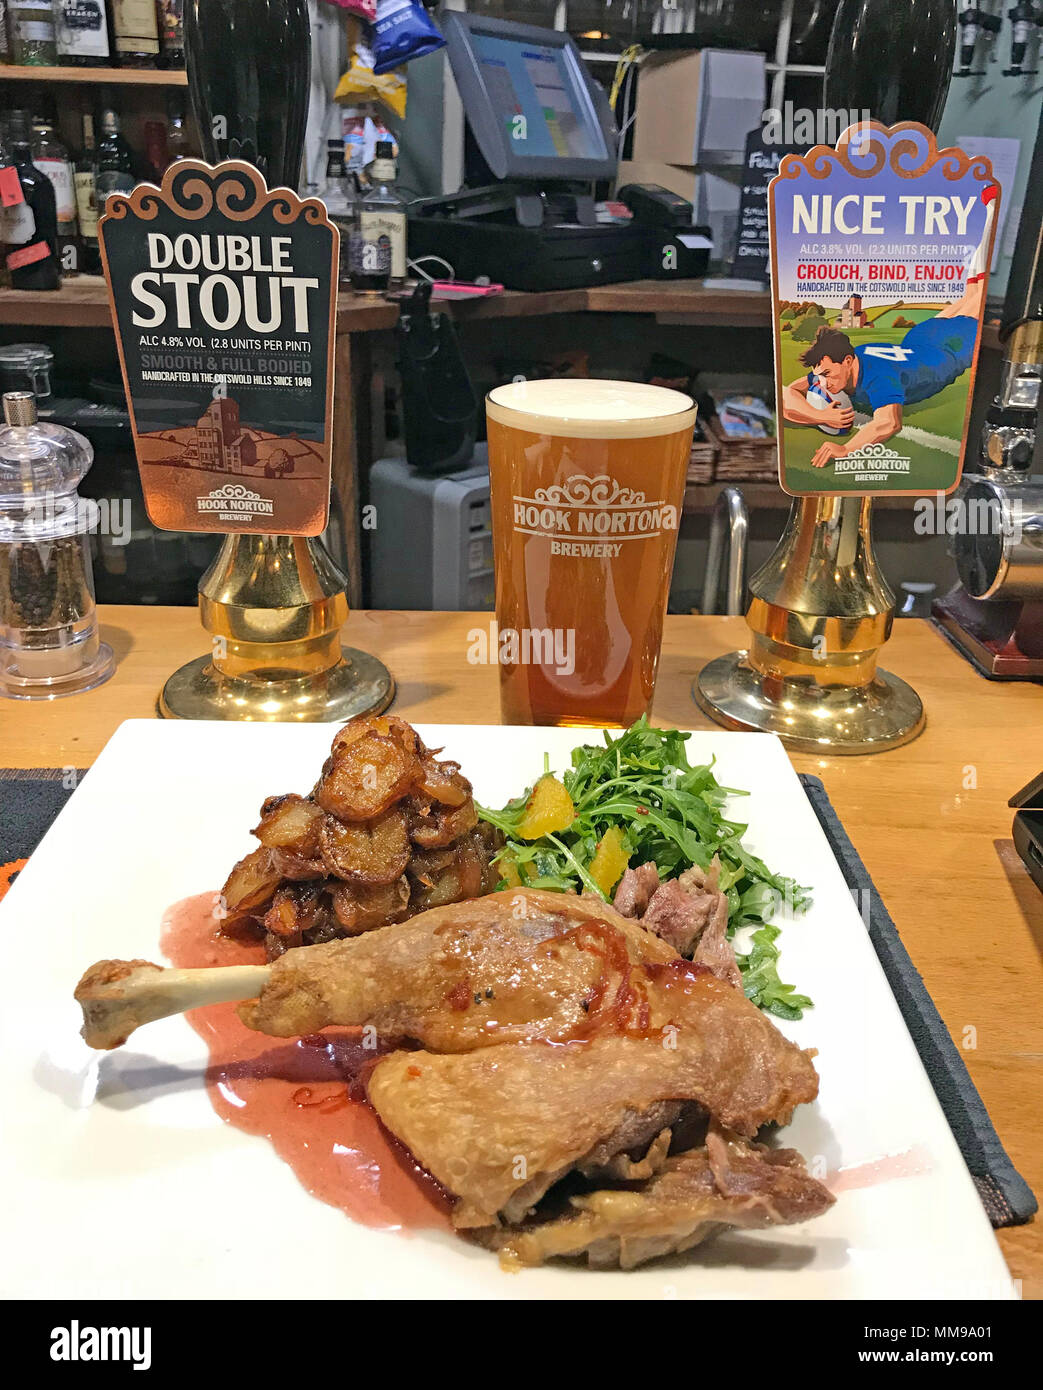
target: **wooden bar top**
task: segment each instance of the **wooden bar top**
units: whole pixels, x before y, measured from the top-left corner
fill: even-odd
[[[1021,683],[997,684],[982,679],[926,622],[898,621],[882,663],[915,686],[927,708],[927,731],[904,748],[868,757],[792,756],[797,769],[820,776],[976,1082],[1011,1159],[1039,1196],[1043,1192],[1039,1113],[1043,1084],[1043,900],[1013,849],[1008,798],[1043,769],[1043,687]],[[92,693],[46,703],[0,702],[0,765],[88,767],[122,719],[154,716],[158,691],[171,670],[208,649],[195,609],[103,607],[103,633],[120,663],[113,679]],[[413,721],[478,723],[498,720],[497,669],[468,664],[469,632],[490,622],[491,614],[358,611],[348,620],[344,641],[375,653],[387,663],[399,684],[393,711]],[[740,618],[671,616],[667,619],[654,714],[657,724],[711,728],[690,697],[691,682],[705,662],[744,643],[747,628]],[[1043,1298],[1043,1222],[997,1232],[1006,1258],[1026,1297]]]
[[[584,312],[654,315],[659,322],[764,329],[770,326],[770,296],[767,291],[722,289],[695,279],[674,281],[645,280],[585,288],[529,292],[508,290],[493,296],[467,300],[433,299],[433,308],[463,322]],[[0,325],[62,326],[83,328],[112,327],[105,280],[98,276],[78,275],[66,279],[58,291],[23,291],[0,288]],[[379,295],[363,295],[342,287],[338,296],[337,334],[383,331],[394,327],[400,314],[397,302]],[[1000,347],[995,322],[985,324],[983,343],[988,348]]]
[[[512,291],[465,301],[434,299],[432,306],[464,322],[478,319],[526,317],[588,311],[680,315],[713,323],[725,321],[741,326],[766,325],[770,322],[770,297],[767,292],[716,290],[696,280],[669,282],[647,280],[600,287],[532,292]],[[57,291],[0,290],[0,324],[35,324],[41,326],[97,327],[112,325],[105,279],[99,276],[78,275],[66,279]],[[398,303],[382,296],[358,294],[343,286],[338,294],[337,333],[379,331],[393,327],[399,316]]]

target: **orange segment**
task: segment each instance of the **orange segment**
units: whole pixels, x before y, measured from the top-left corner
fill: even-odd
[[[607,898],[629,865],[629,855],[625,849],[623,832],[617,825],[608,829],[598,844],[589,867],[589,874]]]
[[[518,837],[525,840],[535,840],[546,834],[559,832],[568,828],[575,818],[574,804],[568,792],[560,780],[550,774],[546,774],[535,784],[517,831]]]

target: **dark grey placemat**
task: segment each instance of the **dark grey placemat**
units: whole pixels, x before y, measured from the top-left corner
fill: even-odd
[[[991,1222],[995,1228],[1026,1223],[1037,1210],[1037,1199],[1006,1153],[964,1063],[866,869],[840,821],[819,778],[802,773],[799,777],[851,892],[855,894],[872,943],[911,1036]]]
[[[801,773],[800,780],[849,887],[868,920],[868,932],[903,1017],[993,1226],[998,1227],[1026,1223],[1038,1209],[1035,1197],[1006,1154],[966,1068],[869,875],[817,777]],[[24,772],[0,770],[0,866],[29,857],[71,794],[60,770],[36,769]],[[0,895],[6,884],[0,879]]]
[[[20,862],[29,857],[71,795],[73,788],[85,774],[77,769],[0,769],[0,896],[8,885]]]

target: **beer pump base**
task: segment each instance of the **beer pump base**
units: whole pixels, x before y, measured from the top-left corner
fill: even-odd
[[[358,649],[343,647],[343,660],[319,677],[311,675],[281,680],[227,677],[217,670],[209,656],[201,657],[176,670],[166,683],[159,700],[159,711],[165,718],[267,722],[344,722],[366,713],[379,713],[389,706],[395,695],[394,680],[385,666],[375,657]]]
[[[341,646],[339,635],[349,611],[343,575],[317,538],[238,534],[227,536],[215,560],[199,584],[201,622],[211,637],[212,651],[180,668],[167,680],[159,701],[159,713],[168,718],[266,722],[344,722],[361,714],[383,712],[394,698],[395,682],[384,664],[369,653]]]
[[[747,651],[737,651],[709,662],[693,683],[692,694],[700,709],[716,722],[732,730],[773,732],[795,751],[841,755],[862,755],[896,748],[916,738],[926,723],[920,696],[905,682],[880,668],[866,685],[821,685],[806,677],[767,678],[750,664]]]

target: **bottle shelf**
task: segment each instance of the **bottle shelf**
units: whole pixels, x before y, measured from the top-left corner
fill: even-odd
[[[0,67],[0,81],[57,82],[72,84],[97,84],[148,87],[187,87],[187,74],[184,69],[144,69],[105,67],[50,66],[26,66],[8,65]]]

